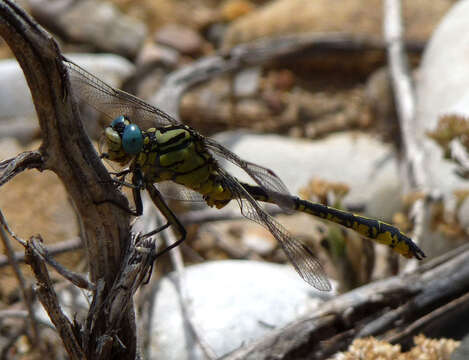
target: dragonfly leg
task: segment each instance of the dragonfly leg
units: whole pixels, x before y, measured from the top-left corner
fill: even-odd
[[[124,170],[119,172],[109,172],[109,174],[114,176],[117,177],[124,177],[133,171],[128,168]]]
[[[179,238],[172,244],[160,251],[155,254],[154,259],[166,253],[172,249],[179,245],[185,240],[186,236],[186,231],[184,227],[176,216],[168,206],[164,200],[163,197],[153,184],[147,184],[146,188],[153,202],[167,220],[166,224],[144,235],[144,237],[152,236],[156,233],[165,229],[171,225],[175,228],[179,235]]]
[[[117,178],[111,178],[110,182],[109,180],[100,181],[100,183],[111,183],[130,188],[134,188],[139,185],[132,184],[134,183],[129,183],[124,180],[120,180],[126,178],[124,177],[132,171],[128,169],[125,170],[121,172],[109,172],[109,174],[116,177]],[[139,188],[143,190],[143,187]]]
[[[144,238],[149,237],[166,229],[171,225],[175,227],[180,236],[178,240],[173,243],[162,250],[154,254],[151,267],[148,273],[148,276],[143,283],[144,285],[148,283],[150,279],[153,269],[153,262],[159,257],[179,245],[185,240],[186,236],[186,231],[184,227],[172,211],[168,206],[164,200],[160,192],[156,188],[153,184],[147,184],[146,188],[153,202],[167,220],[166,224],[156,229],[151,231],[143,236]],[[141,200],[140,192],[134,191],[134,196],[138,196],[135,199],[137,210],[142,207]]]
[[[140,187],[140,189],[143,189],[143,183],[142,176],[138,175],[139,182],[138,184],[133,181],[129,183],[125,181],[125,178],[128,174],[133,172],[135,178],[136,173],[141,174],[141,173],[138,169],[136,170],[125,169],[125,170],[118,172],[109,172],[109,174],[115,177],[111,181],[115,184],[117,184],[130,188]]]
[[[105,200],[97,203],[97,204],[108,202],[110,202],[114,204],[125,211],[134,216],[141,216],[143,212],[143,206],[140,192],[144,188],[143,183],[143,177],[138,169],[133,171],[134,175],[132,181],[132,183],[128,183],[117,179],[112,179],[113,182],[127,187],[132,188],[133,195],[136,208],[137,209],[133,210],[127,206],[121,204],[111,200]],[[130,172],[130,170],[126,170],[122,172],[114,175],[120,176],[118,174],[125,175]]]
[[[137,187],[136,185],[120,180],[116,179],[112,179],[111,181],[112,183],[127,187],[132,189]],[[140,190],[142,189],[141,187]]]
[[[131,215],[136,216],[140,216],[141,212],[139,213],[137,212],[138,208],[137,210],[133,210],[127,205],[129,204],[124,204],[120,202],[116,201],[112,199],[106,199],[104,200],[97,201],[93,202],[97,205],[98,205],[106,203],[111,203],[117,206],[118,207]],[[134,193],[137,191],[132,184],[127,184],[130,186],[134,189]],[[138,189],[138,198],[140,198],[140,204],[141,202],[140,193],[140,189]],[[136,198],[135,194],[134,194],[134,198]],[[116,181],[118,180],[114,180],[112,181]]]
[[[158,233],[164,230],[170,226],[171,225],[168,221],[166,224],[155,229],[150,232],[145,234],[144,237],[146,238]]]
[[[135,212],[136,216],[141,216],[143,213],[143,205],[141,197],[141,191],[144,187],[143,175],[141,171],[137,168],[134,172],[131,186],[134,199],[134,202],[136,207]]]
[[[97,205],[104,203],[110,202],[118,207],[122,209],[131,215],[136,216],[142,215],[143,211],[143,207],[140,192],[144,187],[143,184],[143,178],[140,171],[134,171],[134,176],[131,183],[127,183],[127,182],[116,179],[110,180],[113,182],[133,189],[133,194],[134,200],[136,207],[135,211],[127,206],[113,200],[104,200],[96,202]],[[109,173],[116,176],[124,176],[131,172],[129,169],[123,171],[118,173]]]
[[[125,205],[124,204],[114,200],[110,199],[106,199],[106,200],[97,201],[93,202],[97,205],[100,205],[106,203],[111,203],[123,210],[131,215],[135,216],[139,216],[136,212],[136,211],[129,208],[129,206]]]

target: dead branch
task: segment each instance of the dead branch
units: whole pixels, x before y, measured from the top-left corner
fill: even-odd
[[[409,67],[403,44],[404,32],[401,4],[401,0],[387,0],[383,3],[384,15],[384,35],[387,45],[387,52],[391,78],[400,126],[403,149],[402,153],[403,157],[400,162],[400,170],[403,177],[403,183],[404,193],[419,190],[426,192],[430,190],[426,160],[422,140],[423,129],[419,129],[419,125],[416,121],[416,109],[415,92]],[[413,240],[420,245],[425,231],[425,220],[428,216],[429,205],[424,203],[427,199],[416,200],[410,212],[415,222]],[[437,196],[437,194],[429,194],[425,195]]]
[[[40,255],[37,251],[37,245],[41,243],[43,239],[37,238],[32,238],[28,245],[26,252],[27,261],[32,267],[38,283],[37,293],[43,305],[55,326],[63,342],[68,353],[72,359],[85,359],[85,355],[81,346],[80,340],[77,334],[77,330],[62,311],[57,295],[55,292],[46,267]]]
[[[5,160],[0,162],[0,175],[1,177],[0,186],[7,182],[15,176],[24,170],[33,168],[40,169],[42,165],[43,161],[41,153],[38,151],[30,151],[19,154],[16,158]]]
[[[336,352],[343,350],[356,338],[366,336],[374,336],[409,346],[412,341],[412,337],[422,332],[428,332],[435,327],[453,326],[454,319],[468,312],[466,299],[469,295],[469,264],[467,260],[469,253],[469,246],[465,246],[452,253],[452,258],[447,261],[448,254],[424,265],[416,272],[371,283],[337,297],[325,303],[317,310],[283,328],[275,330],[266,336],[223,357],[224,360],[247,359],[326,359]]]
[[[28,319],[29,315],[28,311],[22,310],[16,310],[9,309],[5,310],[0,310],[0,318],[1,320],[11,318]],[[47,327],[53,330],[55,330],[55,329],[50,322],[39,319],[36,319],[37,323],[45,327]]]
[[[82,289],[90,290],[91,292],[95,288],[94,284],[89,282],[86,277],[82,275],[69,270],[65,268],[55,260],[47,250],[41,243],[36,243],[36,250],[37,254],[41,256],[44,262],[51,266],[61,275],[68,280],[73,284]]]
[[[239,71],[243,68],[280,62],[286,59],[298,59],[333,50],[349,51],[354,50],[379,50],[384,51],[387,45],[381,39],[362,36],[354,36],[344,33],[315,33],[296,34],[266,39],[236,46],[215,56],[206,57],[170,74],[166,79],[161,89],[150,102],[179,120],[179,110],[180,98],[190,87],[229,72]],[[408,48],[412,51],[421,51],[422,44],[409,44]]]
[[[36,251],[46,263],[53,267],[58,273],[75,285],[80,288],[88,290],[93,290],[95,285],[91,283],[82,275],[69,270],[64,267],[55,260],[44,246],[40,243],[36,243]],[[7,250],[8,258],[18,278],[20,286],[23,290],[25,282],[18,266],[18,261],[9,242],[8,236],[4,230],[5,228],[10,236],[16,240],[26,248],[28,246],[26,241],[16,236],[11,230],[0,209],[0,226],[0,234]],[[28,303],[28,299],[23,300]],[[22,259],[26,260],[25,255]],[[81,240],[79,241],[81,246]]]
[[[8,260],[13,269],[13,271],[17,279],[21,293],[22,300],[26,306],[29,315],[28,319],[30,327],[26,333],[32,345],[38,348],[41,353],[44,350],[41,344],[39,333],[38,325],[33,306],[34,302],[34,295],[30,284],[27,283],[14,256],[13,246],[7,233],[2,226],[0,229],[0,237],[4,245],[7,255]],[[4,216],[0,214],[1,218]]]
[[[50,256],[57,255],[71,251],[73,251],[83,248],[81,238],[77,237],[58,243],[52,244],[46,247],[45,247]],[[25,257],[24,252],[19,252],[14,252],[14,257],[17,263],[22,263],[25,261]],[[7,266],[9,263],[7,257],[4,255],[0,255],[0,268]]]
[[[90,307],[88,319],[94,319],[86,323],[83,333],[87,338],[78,338],[71,323],[62,312],[47,274],[43,257],[31,249],[33,241],[27,244],[31,264],[41,285],[38,292],[39,298],[53,320],[71,358],[93,358],[105,357],[109,358],[134,359],[136,355],[135,321],[132,306],[121,304],[121,315],[117,322],[109,323],[105,310],[113,306],[119,307],[109,295],[115,281],[119,276],[129,243],[129,214],[125,211],[127,200],[113,185],[109,176],[84,131],[71,90],[66,69],[62,63],[62,56],[54,40],[11,0],[0,1],[0,34],[10,47],[23,70],[30,89],[41,129],[42,143],[37,151],[20,155],[11,161],[0,164],[0,184],[13,179],[15,175],[28,168],[54,171],[62,181],[69,195],[81,216],[84,231],[83,237],[88,260],[91,282],[102,285],[93,291],[94,303],[102,306]],[[110,339],[107,346],[101,347],[104,338]]]

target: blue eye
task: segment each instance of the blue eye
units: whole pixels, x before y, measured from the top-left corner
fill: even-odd
[[[138,126],[134,124],[130,124],[125,127],[122,137],[122,144],[124,151],[128,154],[134,155],[138,153],[142,150],[143,146],[143,139],[141,131]]]
[[[116,127],[121,126],[125,126],[125,117],[121,115],[113,120],[110,126],[112,127],[110,128],[116,129]]]

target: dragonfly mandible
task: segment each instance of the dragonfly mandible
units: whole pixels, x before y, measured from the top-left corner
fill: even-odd
[[[113,120],[104,132],[101,157],[124,166],[129,165],[128,169],[117,175],[124,177],[130,173],[134,199],[136,207],[135,215],[140,216],[143,211],[140,191],[147,190],[153,201],[167,221],[165,225],[145,235],[150,236],[170,226],[174,227],[180,235],[177,241],[155,255],[159,256],[184,241],[186,233],[184,227],[166,203],[165,197],[156,185],[166,182],[171,182],[187,189],[187,194],[204,201],[211,207],[224,208],[231,200],[236,200],[243,215],[265,227],[277,240],[295,269],[304,280],[319,290],[327,291],[332,288],[319,260],[310,249],[294,237],[276,220],[263,209],[259,202],[273,203],[288,211],[299,211],[334,222],[356,231],[363,236],[389,246],[404,257],[422,259],[426,255],[411,239],[390,224],[301,199],[291,194],[278,176],[269,169],[244,160],[211,138],[202,135],[194,129],[178,121],[163,111],[130,94],[110,86],[69,60],[63,59],[71,80],[72,94]],[[215,158],[227,159],[246,172],[256,185],[252,185],[240,181],[225,170]]]

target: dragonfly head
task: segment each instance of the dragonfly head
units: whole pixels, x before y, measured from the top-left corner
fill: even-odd
[[[125,163],[129,161],[131,157],[141,152],[143,147],[143,137],[140,129],[136,124],[132,124],[128,118],[124,116],[119,116],[105,129],[103,139],[104,151],[102,151],[102,156],[112,161],[115,161],[121,163]]]

